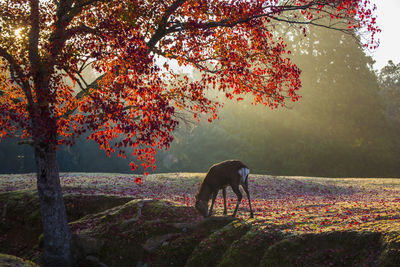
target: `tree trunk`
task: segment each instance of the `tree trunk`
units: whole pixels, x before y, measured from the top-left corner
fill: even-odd
[[[42,259],[43,263],[43,266],[71,266],[72,262],[71,253],[71,235],[67,220],[66,212],[60,182],[56,151],[53,146],[49,145],[42,149],[42,148],[35,147],[35,157],[37,172],[37,187],[39,196],[41,213],[43,226],[44,248]]]

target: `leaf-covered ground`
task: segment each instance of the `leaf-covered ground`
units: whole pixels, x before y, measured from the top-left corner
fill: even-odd
[[[210,235],[215,229],[210,232],[201,232],[198,226],[203,220],[192,207],[194,203],[194,196],[204,175],[199,173],[181,173],[159,174],[143,177],[140,185],[135,183],[136,175],[68,173],[61,176],[64,193],[68,195],[73,194],[73,199],[84,198],[89,202],[90,196],[111,195],[126,198],[116,202],[114,206],[132,199],[139,199],[113,209],[109,209],[112,205],[101,207],[93,207],[86,212],[91,216],[80,218],[85,212],[76,212],[78,205],[73,200],[66,200],[68,210],[72,228],[76,234],[105,241],[105,236],[122,234],[121,240],[128,240],[125,247],[134,242],[141,244],[141,249],[135,249],[125,255],[132,255],[138,253],[134,258],[128,258],[127,262],[140,259],[156,266],[184,266],[213,266],[218,263],[222,266],[233,266],[232,258],[237,263],[244,262],[264,266],[330,266],[377,265],[396,266],[400,261],[400,179],[344,178],[275,177],[262,175],[252,175],[249,184],[255,218],[250,220],[247,199],[243,198],[238,214],[240,226],[234,227],[233,222]],[[0,196],[12,191],[35,188],[35,178],[33,174],[0,176]],[[228,189],[228,213],[233,211],[237,197]],[[102,260],[112,266],[118,266],[124,259],[110,259],[105,256],[106,252],[102,250]],[[215,216],[222,217],[223,198],[219,196],[216,202]],[[163,259],[169,257],[178,251],[180,256],[175,256],[176,263],[167,264]],[[152,244],[157,242],[166,245],[149,253]],[[209,258],[210,250],[217,251],[218,259]],[[253,257],[238,256],[245,251]],[[218,234],[225,237],[222,241],[214,236]],[[202,262],[205,257],[200,255],[207,255],[208,262]],[[111,243],[100,247],[113,247]],[[95,201],[100,205],[107,204]],[[155,202],[149,200],[161,200]]]
[[[366,228],[377,230],[394,230],[399,227],[400,217],[400,179],[374,178],[344,178],[340,179],[330,178],[280,177],[253,175],[250,180],[250,192],[257,223],[267,222],[281,225],[287,231],[314,232]],[[186,206],[193,206],[195,194],[204,174],[182,173],[160,174],[147,176],[142,178],[142,184],[138,185],[134,182],[136,175],[72,173],[70,174],[61,174],[61,179],[65,193],[76,193],[84,195],[101,194],[107,194],[144,199],[163,199],[178,202]],[[35,188],[35,177],[32,173],[23,175],[0,175],[0,192],[22,189]],[[238,213],[238,217],[247,219],[249,214],[247,200],[244,196]],[[232,211],[236,203],[236,197],[228,188],[228,210]],[[223,200],[220,195],[216,201],[216,215],[222,215]]]

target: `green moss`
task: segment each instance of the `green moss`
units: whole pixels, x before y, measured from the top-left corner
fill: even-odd
[[[3,223],[11,222],[11,223],[20,227],[25,225],[30,226],[41,225],[41,220],[39,206],[39,201],[38,196],[36,191],[30,190],[19,190],[21,191],[16,191],[4,193],[0,194],[0,205],[5,216],[7,220]],[[8,230],[7,226],[4,230]]]
[[[267,231],[263,231],[259,229],[254,228],[250,231],[249,231],[239,239],[234,241],[231,246],[226,252],[223,257],[219,266],[230,267],[253,266],[257,266],[262,258],[265,251],[268,247],[279,241],[283,239],[283,235],[278,231],[273,230]]]
[[[38,244],[39,248],[42,248],[44,245],[44,238],[43,233],[41,233],[38,238]]]
[[[4,254],[0,254],[0,266],[5,267],[39,267],[39,266],[32,262],[15,256]]]
[[[201,232],[205,234],[209,234],[219,229],[220,229],[236,220],[238,220],[232,217],[210,217],[203,220],[197,225],[196,230],[196,231]]]
[[[138,211],[141,200],[133,200],[124,204],[113,209],[109,209],[108,212],[102,213],[105,214],[101,217],[101,221],[105,223],[109,223],[113,222],[116,223],[122,220],[130,219],[136,216]]]
[[[116,227],[120,228],[120,225],[127,221],[137,216],[138,206],[141,202],[141,200],[132,200],[120,206],[114,207],[110,209],[94,214],[90,214],[70,223],[71,228],[72,230],[79,229],[80,232],[86,234],[90,236],[97,236],[102,235],[107,236]]]
[[[138,261],[144,257],[145,253],[144,249],[139,242],[135,242],[132,240],[125,240],[118,238],[114,239],[110,238],[111,239],[107,239],[99,252],[99,257],[100,261],[105,263],[109,267],[131,266],[135,266]]]
[[[33,190],[20,190],[0,194],[0,207],[2,219],[0,222],[0,251],[4,253],[24,257],[31,251],[33,247],[37,245],[38,237],[42,231],[41,217],[37,192]]]
[[[386,245],[388,247],[396,249],[400,249],[400,233],[397,231],[389,231],[391,232],[386,232],[383,234],[383,238]]]
[[[143,209],[142,212],[144,216],[148,217],[157,218],[162,217],[171,216],[173,208],[165,201],[161,200],[157,201],[152,201],[144,203]]]
[[[395,231],[391,231],[393,232],[388,232],[384,233],[383,237],[385,244],[385,249],[382,253],[379,259],[379,265],[382,266],[388,267],[395,266],[400,266],[400,236],[399,232]]]
[[[250,227],[249,225],[240,221],[234,221],[221,229],[215,232],[210,235],[205,239],[199,243],[188,260],[185,266],[213,266],[217,264],[221,259],[226,250],[229,248],[233,241],[238,239],[248,231]]]
[[[171,202],[154,200],[133,200],[122,205],[109,210],[87,216],[71,224],[72,229],[79,229],[80,233],[96,238],[104,242],[100,250],[99,256],[100,260],[110,266],[131,266],[146,257],[147,253],[142,246],[147,240],[154,237],[172,233],[181,233],[182,229],[175,227],[173,223],[180,220],[187,220],[189,216],[179,216],[186,207],[178,206]],[[185,240],[184,243],[189,242]]]
[[[137,225],[137,226],[129,231],[125,232],[129,234],[129,236],[133,237],[137,240],[141,242],[145,241],[151,237],[162,235],[169,233],[177,232],[178,230],[167,223],[169,221],[159,220],[155,220],[151,221],[146,221]]]
[[[379,266],[386,267],[395,267],[400,266],[400,251],[399,249],[395,249],[389,248],[383,251],[379,259]]]
[[[378,262],[378,257],[382,250],[382,242],[380,233],[362,232],[353,232],[348,231],[344,232],[332,232],[317,234],[307,234],[288,238],[277,243],[268,248],[263,257],[260,266],[350,266],[376,266]]]
[[[194,249],[200,242],[204,236],[200,235],[197,232],[192,234],[187,234],[170,241],[165,245],[160,248],[156,253],[156,254],[150,261],[150,266],[172,266],[176,267],[185,266],[186,261],[192,253]]]
[[[39,198],[36,190],[20,190],[0,194],[0,208],[4,217],[0,222],[0,234],[2,237],[0,240],[0,250],[4,253],[15,255],[22,257],[27,257],[32,254],[32,250],[40,243],[43,243],[43,237],[40,237],[42,230],[41,216],[39,202]],[[68,219],[71,221],[88,214],[92,212],[97,212],[126,202],[131,198],[100,195],[91,196],[71,195],[65,195],[64,200],[66,207]]]
[[[70,224],[73,230],[78,229],[80,233],[95,238],[102,243],[98,253],[99,259],[109,266],[129,266],[141,259],[143,255],[143,249],[139,241],[140,225],[137,221],[133,221],[138,224],[129,224],[131,228],[127,226],[126,222],[137,216],[137,213],[142,200],[132,200],[122,205],[94,214],[88,215]]]
[[[98,213],[102,211],[110,209],[116,206],[119,206],[124,204],[133,199],[132,198],[104,195],[98,195],[92,196],[86,195],[79,195],[69,194],[64,196],[64,200],[67,214],[69,221],[74,221],[85,216],[89,214],[93,214]]]
[[[191,218],[196,214],[194,207],[184,206],[180,204],[173,202],[162,200],[155,201],[145,201],[142,210],[142,215],[144,219],[149,219],[151,220],[155,218],[159,218],[176,221],[187,221]]]
[[[220,229],[233,221],[238,220],[231,217],[211,217],[203,220],[197,224],[192,224],[191,229],[185,228],[180,230],[180,234],[172,240],[169,240],[154,253],[156,255],[149,255],[150,266],[184,266],[194,250],[203,239],[208,237],[212,233]]]

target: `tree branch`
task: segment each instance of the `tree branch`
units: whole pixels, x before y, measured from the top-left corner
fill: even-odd
[[[93,4],[97,2],[106,2],[110,0],[88,0],[86,1],[82,1],[82,3],[80,4],[74,5],[72,6],[73,10],[83,10],[81,9],[89,5]],[[80,1],[75,1],[78,2]]]
[[[75,99],[78,100],[82,99],[84,96],[89,95],[90,95],[89,90],[91,88],[97,88],[98,86],[97,82],[101,79],[104,75],[103,75],[99,77],[90,84],[88,86],[78,71],[75,72],[84,82],[86,86],[87,87],[84,87],[79,79],[75,78],[74,74],[71,73],[67,70],[69,69],[64,68],[64,70],[69,76],[73,81],[77,83],[81,90],[76,94]],[[72,114],[76,111],[77,107],[76,107],[73,109],[68,110],[65,114],[62,115],[62,117],[66,118]]]
[[[58,19],[55,24],[55,29],[50,38],[50,45],[51,49],[50,52],[49,57],[46,61],[46,64],[51,67],[54,66],[57,57],[62,50],[64,46],[66,41],[71,38],[77,34],[93,34],[99,36],[101,36],[97,30],[89,27],[83,24],[66,30],[68,26],[74,17],[78,15],[86,6],[93,4],[97,2],[102,2],[106,0],[91,0],[83,1],[79,4],[75,3],[81,1],[60,0],[57,9],[57,17]]]
[[[175,0],[166,10],[164,14],[161,19],[157,29],[154,34],[151,38],[147,43],[148,48],[151,50],[154,48],[158,41],[162,39],[168,33],[166,29],[168,22],[169,17],[182,5],[187,1],[185,0]]]
[[[30,18],[31,26],[29,34],[29,56],[30,64],[35,72],[39,72],[41,68],[41,62],[39,54],[39,35],[40,31],[39,20],[40,13],[39,12],[39,0],[30,0],[30,7],[31,11]]]
[[[287,12],[302,10],[306,10],[315,7],[316,11],[318,6],[328,6],[334,8],[337,2],[333,1],[331,4],[321,1],[312,1],[305,5],[299,6],[293,5],[289,5],[289,1],[280,6],[271,6],[263,7],[264,12],[251,16],[243,17],[236,19],[232,19],[230,18],[217,21],[202,22],[195,25],[192,23],[175,21],[169,24],[172,27],[167,28],[168,23],[168,19],[173,12],[186,1],[176,0],[168,9],[162,18],[158,28],[147,44],[150,50],[153,51],[155,46],[162,38],[171,33],[183,31],[194,27],[202,29],[208,29],[220,27],[234,27],[240,24],[246,23],[252,20],[266,17],[281,22],[292,24],[312,25],[341,31],[348,34],[353,32],[348,29],[337,28],[332,25],[325,25],[321,23],[316,23],[315,20],[301,22],[301,21],[290,20],[277,17],[277,15]]]
[[[100,34],[98,29],[91,28],[83,24],[82,24],[79,26],[73,27],[65,31],[65,40],[68,40],[76,35],[83,34],[90,34],[102,37],[102,35]]]
[[[4,58],[10,65],[10,71],[11,75],[16,82],[20,85],[26,96],[29,104],[33,104],[33,101],[31,89],[28,82],[28,78],[24,74],[22,69],[18,64],[11,54],[10,54],[4,49],[0,47],[0,57]]]
[[[282,18],[272,16],[268,17],[279,22],[284,22],[290,24],[309,25],[311,25],[324,28],[335,30],[348,34],[350,34],[353,32],[352,30],[347,28],[343,28],[335,27],[335,25],[327,25],[320,23],[316,23],[317,19],[308,21],[298,21],[290,20]]]

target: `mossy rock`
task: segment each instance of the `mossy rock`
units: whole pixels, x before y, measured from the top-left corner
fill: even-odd
[[[210,217],[206,218],[199,222],[193,227],[195,227],[195,231],[203,234],[204,235],[208,235],[216,231],[237,220],[236,218],[232,217],[222,216],[224,217]]]
[[[132,200],[122,205],[97,213],[88,215],[74,222],[70,223],[71,229],[79,235],[83,235],[87,238],[97,240],[97,244],[99,244],[96,255],[100,260],[109,266],[129,266],[129,264],[136,263],[137,259],[141,258],[143,251],[140,245],[134,237],[134,234],[130,235],[123,231],[126,221],[136,217],[142,201],[140,200]],[[138,225],[132,225],[133,229]]]
[[[173,266],[175,267],[184,266],[195,249],[202,240],[212,233],[222,228],[236,219],[231,217],[209,217],[196,224],[181,229],[182,233],[174,239],[170,240],[160,247],[160,248],[154,255],[150,255],[148,260],[151,266]]]
[[[267,231],[256,228],[249,231],[239,239],[234,241],[229,249],[225,253],[223,257],[219,266],[228,267],[257,266],[259,264],[267,248],[283,239],[283,235],[280,231],[270,230]]]
[[[118,236],[129,237],[134,237],[138,240],[143,241],[152,236],[166,233],[178,230],[169,223],[172,219],[173,222],[178,221],[187,220],[189,217],[182,216],[180,210],[187,207],[176,206],[165,201],[147,200],[132,200],[120,206],[95,214],[91,214],[71,223],[72,229],[78,229],[86,234],[93,236],[101,237],[106,239],[110,237],[117,238]],[[167,213],[161,212],[162,208],[169,209]],[[175,214],[175,217],[171,218],[172,214]]]
[[[145,201],[142,210],[142,215],[144,219],[151,220],[155,218],[161,218],[165,220],[173,221],[177,222],[181,221],[185,221],[185,222],[189,221],[197,216],[197,212],[194,207],[188,206],[183,206],[180,204],[174,202],[162,200],[147,200],[149,201],[143,200]]]
[[[143,258],[146,253],[141,245],[141,244],[129,239],[125,240],[118,238],[114,240],[110,239],[104,241],[103,245],[100,250],[98,255],[97,255],[101,262],[104,262],[107,266],[111,267],[116,266],[114,267],[125,266],[136,266],[136,263]]]
[[[379,256],[382,251],[382,242],[381,233],[344,231],[342,232],[330,232],[318,234],[306,234],[287,238],[275,244],[268,248],[263,257],[260,266],[352,266],[377,266]]]
[[[170,233],[177,233],[179,230],[168,223],[170,221],[157,219],[158,220],[144,221],[138,222],[138,224],[131,229],[127,231],[121,232],[126,238],[134,238],[138,242],[144,243],[147,240],[152,237],[164,235]]]
[[[15,256],[4,254],[0,254],[0,266],[5,267],[38,267],[40,266],[28,260],[23,259]]]
[[[379,259],[379,266],[386,267],[396,267],[400,266],[400,250],[398,249],[388,248],[383,251]]]
[[[42,232],[42,226],[39,199],[37,191],[31,189],[29,190],[20,190],[2,193],[0,195],[0,207],[2,219],[0,222],[0,251],[4,253],[10,254],[26,258],[31,255],[32,251],[38,244],[39,237]],[[71,195],[69,194],[64,196],[64,200],[69,221],[75,220],[84,215],[94,212],[98,212],[124,203],[132,199],[131,198],[114,196],[100,195],[89,196],[77,195]]]
[[[393,232],[388,232],[384,233],[383,237],[385,244],[385,249],[382,253],[379,259],[379,266],[391,267],[400,266],[400,236],[399,232],[395,231],[391,231]]]
[[[93,236],[97,237],[101,234],[109,234],[113,227],[122,224],[127,220],[134,218],[136,216],[141,200],[132,200],[122,205],[118,206],[96,213],[87,215],[77,220],[70,223],[71,231],[79,231],[79,232],[89,236]]]
[[[42,231],[41,217],[40,213],[38,196],[36,191],[32,190],[20,190],[0,194],[0,208],[2,217],[0,221],[0,252],[26,258],[27,252],[28,254],[37,243],[38,237]]]
[[[250,225],[239,220],[235,220],[221,229],[213,233],[199,243],[189,258],[185,266],[191,267],[196,266],[217,266],[226,250],[228,249],[235,240],[239,239],[250,229]]]
[[[197,233],[190,234],[185,234],[178,237],[174,239],[169,241],[158,250],[154,255],[150,255],[148,261],[150,266],[156,266],[154,267],[165,266],[171,266],[175,267],[184,266],[187,260],[192,253],[194,249],[200,242],[203,238],[205,237]]]
[[[71,223],[71,228],[79,233],[97,240],[102,243],[102,245],[97,256],[103,262],[109,266],[129,266],[145,259],[152,253],[144,250],[143,245],[149,240],[162,236],[167,236],[175,238],[180,236],[185,233],[183,229],[188,233],[193,233],[195,224],[186,223],[194,218],[195,211],[193,207],[180,206],[175,203],[161,200],[132,200],[120,206],[95,214],[91,214]],[[183,225],[189,225],[186,227],[178,227],[179,223]]]
[[[107,195],[86,195],[68,194],[64,195],[64,199],[68,220],[72,222],[87,215],[96,213],[113,208],[114,207],[122,205],[134,199],[130,197],[123,197]]]
[[[3,193],[0,194],[0,205],[2,212],[1,217],[2,215],[3,219],[0,223],[0,234],[4,234],[10,230],[15,226],[18,225],[18,229],[22,226],[35,227],[41,227],[41,221],[38,196],[36,191],[32,190],[18,190],[20,191],[15,191]]]
[[[3,212],[2,216],[8,218],[12,219],[13,224],[18,223],[25,225],[41,227],[41,220],[39,198],[36,190],[20,190],[0,194],[0,206]],[[96,195],[92,196],[84,195],[68,194],[64,195],[64,199],[68,220],[72,221],[76,220],[88,214],[97,213],[125,203],[133,199],[128,197],[123,197],[103,195]]]

